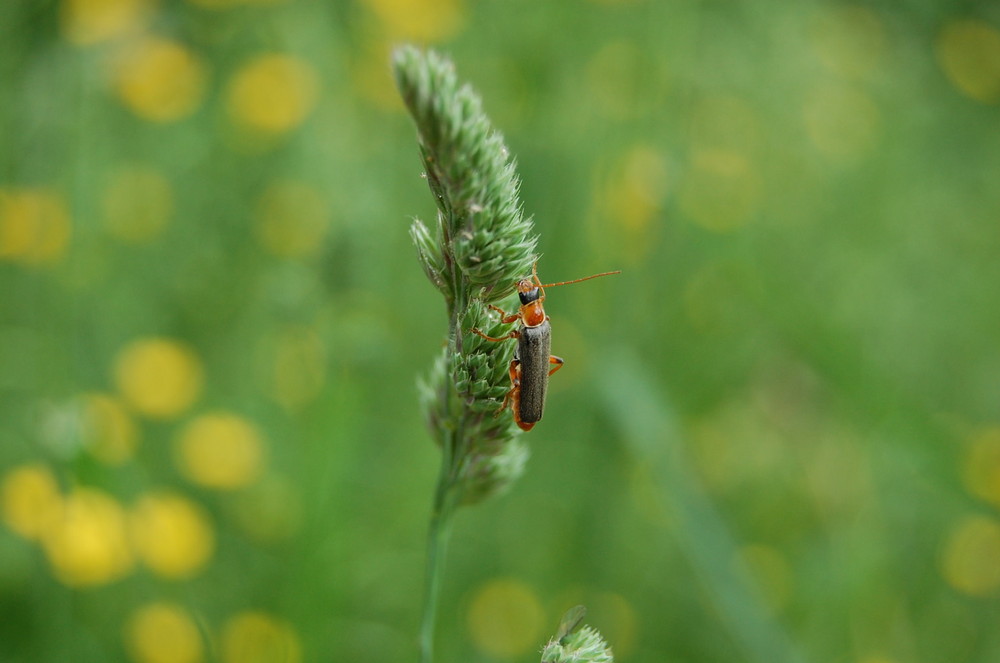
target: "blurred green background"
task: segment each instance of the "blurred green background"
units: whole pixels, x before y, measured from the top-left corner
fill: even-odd
[[[407,234],[410,216],[434,218],[411,125],[392,87],[388,53],[399,42],[432,45],[453,57],[519,160],[524,204],[540,231],[541,279],[554,282],[620,267],[624,275],[551,291],[546,305],[566,368],[553,378],[546,418],[528,437],[534,454],[524,478],[505,496],[458,513],[443,584],[438,660],[533,661],[564,610],[581,601],[621,661],[887,663],[1000,661],[1000,6],[993,2],[718,2],[465,0],[3,0],[0,14],[0,662],[414,661],[424,569],[424,538],[439,456],[423,426],[414,384],[441,347],[446,324],[444,304],[423,277]]]

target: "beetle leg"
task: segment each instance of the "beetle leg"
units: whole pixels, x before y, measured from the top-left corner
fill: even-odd
[[[520,317],[520,313],[513,313],[509,314],[502,309],[489,303],[488,307],[493,310],[499,313],[501,317],[501,323],[505,324],[509,324],[519,319]]]
[[[525,431],[529,431],[535,426],[534,422],[528,423],[521,421],[519,399],[520,401],[520,362],[517,358],[510,361],[509,369],[509,373],[512,385],[504,400],[502,407],[498,410],[494,416],[498,416],[509,404],[511,408],[514,420],[517,426]]]
[[[517,419],[519,391],[520,393],[520,362],[517,358],[510,360],[509,369],[509,376],[511,383],[511,388],[507,393],[501,406],[494,414],[494,418],[498,417],[510,404]]]
[[[518,386],[511,390],[510,394],[512,413],[516,425],[525,431],[529,431],[533,428],[535,424],[534,422],[528,423],[523,422],[521,418],[519,401],[520,397],[520,387]]]
[[[534,282],[536,286],[541,287],[542,285],[537,275],[537,261],[533,263],[532,270],[532,277]]]
[[[522,421],[520,414],[519,397],[519,390],[518,394],[514,395],[512,399],[513,400],[512,409],[514,420],[517,426],[526,432],[531,430],[535,426],[535,422],[526,423]]]
[[[564,365],[563,359],[557,356],[551,355],[550,354],[549,361],[550,364],[554,365],[548,373],[549,377],[552,375]]]
[[[537,261],[533,263],[532,272],[532,277],[535,284],[539,289],[540,293],[539,297],[537,301],[544,302],[545,299],[544,290],[540,281],[537,275]],[[546,321],[548,318],[546,315]]]
[[[518,338],[520,334],[519,330],[516,329],[500,337],[492,337],[486,334],[477,328],[471,328],[469,332],[477,335],[489,341],[498,342],[513,338]]]

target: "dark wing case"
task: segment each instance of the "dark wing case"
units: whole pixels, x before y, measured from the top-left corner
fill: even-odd
[[[542,419],[547,386],[551,343],[551,329],[549,321],[545,320],[540,326],[522,328],[518,341],[518,357],[520,361],[520,378],[519,411],[521,422],[534,423]]]

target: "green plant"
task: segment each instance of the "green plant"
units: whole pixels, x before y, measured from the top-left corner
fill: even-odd
[[[509,387],[507,368],[513,352],[512,344],[492,344],[468,332],[472,326],[500,333],[505,330],[489,317],[485,305],[510,295],[516,281],[531,271],[536,241],[531,220],[524,217],[518,195],[519,181],[502,136],[493,130],[482,109],[481,101],[469,86],[459,86],[451,62],[437,55],[406,47],[395,52],[394,65],[399,90],[416,123],[425,175],[439,209],[433,231],[417,218],[410,228],[425,273],[446,299],[449,320],[448,343],[423,385],[422,397],[430,429],[442,448],[446,460],[440,488],[449,502],[474,503],[501,490],[519,476],[527,453],[510,418],[493,417]]]
[[[475,327],[499,337],[511,329],[489,317],[487,305],[512,294],[516,281],[529,274],[537,256],[532,220],[525,217],[518,195],[519,179],[502,135],[493,129],[482,108],[482,101],[468,85],[459,85],[452,62],[434,53],[403,46],[394,53],[393,64],[398,88],[416,126],[425,175],[438,209],[433,229],[415,218],[410,229],[424,273],[446,299],[448,318],[447,344],[421,384],[421,398],[429,429],[442,451],[442,463],[436,488],[428,538],[427,589],[420,637],[421,661],[428,663],[433,659],[433,638],[444,555],[452,515],[458,506],[473,504],[501,492],[521,475],[529,453],[511,416],[495,416],[510,388],[508,369],[515,344],[489,342],[468,331]]]
[[[410,231],[426,276],[445,297],[448,315],[447,343],[421,386],[421,398],[430,431],[441,448],[442,459],[429,532],[427,594],[421,638],[422,659],[430,662],[441,568],[452,513],[458,505],[475,503],[500,491],[521,475],[529,453],[510,417],[494,417],[510,385],[506,370],[514,350],[511,344],[490,343],[468,332],[474,326],[498,335],[506,331],[488,316],[486,304],[511,294],[515,281],[531,270],[536,242],[531,219],[525,218],[518,196],[518,177],[502,136],[491,128],[479,98],[468,85],[459,86],[452,63],[434,53],[403,46],[394,53],[393,64],[399,91],[416,124],[425,175],[439,210],[432,231],[419,219],[414,219]]]
[[[562,619],[557,633],[545,646],[542,651],[541,663],[613,663],[613,652],[600,634],[589,625],[576,630],[586,614],[585,606],[579,605],[566,612]]]

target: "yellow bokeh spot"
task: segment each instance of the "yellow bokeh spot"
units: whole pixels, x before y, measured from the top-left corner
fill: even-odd
[[[712,416],[692,423],[691,439],[695,443],[692,449],[692,460],[708,491],[715,493],[723,493],[731,489],[740,479],[737,469],[738,463],[733,457],[738,455],[730,441],[731,435],[724,423]],[[715,292],[717,285],[710,282],[716,279],[713,273],[702,270],[689,281],[684,292],[685,313],[699,331],[713,327],[713,313],[703,300],[717,296]]]
[[[130,519],[132,540],[139,558],[155,573],[168,579],[183,579],[196,575],[214,553],[215,539],[209,517],[200,506],[183,496],[169,493],[161,493],[143,496],[133,508]]]
[[[733,327],[736,317],[728,293],[732,292],[734,284],[734,275],[728,264],[712,262],[703,266],[686,282],[683,293],[683,309],[689,322],[700,332],[729,330]],[[732,478],[728,476],[732,468],[732,444],[723,438],[727,434],[708,424],[698,432],[704,433],[704,439],[699,438],[704,444],[706,466],[703,468],[712,484],[716,479],[721,487]]]
[[[0,493],[3,520],[10,529],[28,539],[39,539],[60,515],[62,500],[56,479],[48,467],[41,464],[29,464],[12,469],[3,478]]]
[[[316,188],[301,182],[282,180],[271,184],[263,193],[258,203],[256,233],[258,240],[265,249],[277,256],[293,258],[304,258],[317,254],[328,231],[332,211],[330,203]]]
[[[281,331],[274,340],[272,363],[273,368],[271,390],[274,399],[289,411],[295,411],[313,401],[320,393],[325,383],[327,355],[326,347],[316,331],[307,327],[290,327]]]
[[[162,38],[148,37],[134,43],[120,54],[115,71],[115,88],[122,102],[138,116],[149,121],[164,123],[180,120],[192,114],[201,103],[205,92],[207,75],[202,61],[184,45]]]
[[[746,156],[738,152],[716,149],[703,149],[694,151],[688,171],[682,181],[678,195],[680,210],[699,225],[714,232],[728,232],[742,227],[759,208],[761,195],[761,179]]]
[[[858,5],[834,5],[821,8],[812,21],[810,33],[812,38],[810,42],[819,59],[830,72],[847,79],[860,79],[869,75],[881,65],[885,57],[886,41],[885,29],[878,15],[869,8]]]
[[[258,5],[262,6],[284,4],[294,0],[187,0],[190,4],[204,8],[213,10],[226,9],[243,5],[253,6]]]
[[[352,63],[352,79],[359,95],[376,107],[387,110],[403,111],[404,106],[394,80],[391,69],[386,67],[385,63],[390,60],[394,42],[380,39],[369,39],[362,45],[362,49]]]
[[[613,647],[615,657],[624,660],[629,659],[638,641],[639,619],[634,607],[626,598],[619,594],[613,593],[601,593],[591,597],[587,596],[583,602],[588,607],[588,622],[600,626],[599,631]]]
[[[960,92],[977,101],[993,104],[1000,102],[1000,30],[984,21],[972,19],[953,20],[942,30],[936,42],[936,58],[948,79]]]
[[[806,483],[805,488],[814,501],[820,512],[829,515],[853,512],[873,499],[872,491],[871,460],[866,453],[867,446],[860,443],[853,431],[840,429],[836,426],[827,426],[825,434],[816,436],[811,451],[803,469],[802,476]]]
[[[113,173],[102,195],[103,224],[111,235],[127,243],[140,244],[156,238],[166,226],[174,208],[173,188],[167,178],[158,170],[138,164],[129,164]]]
[[[604,115],[618,119],[633,118],[640,109],[642,79],[650,70],[649,65],[642,62],[642,52],[636,44],[630,41],[620,40],[603,45],[586,65],[588,96],[592,105]]]
[[[978,515],[970,515],[961,520],[951,532],[943,553],[942,562],[942,570],[944,577],[951,586],[958,591],[968,595],[980,597],[996,595],[1000,589],[1000,523],[990,517]]]
[[[391,41],[410,40],[420,42],[433,42],[445,39],[457,33],[465,22],[465,2],[461,0],[363,0],[368,7],[379,20],[387,37]]]
[[[789,462],[789,454],[794,446],[788,437],[781,434],[771,420],[767,419],[759,402],[754,401],[768,385],[754,385],[748,393],[754,395],[740,394],[691,424],[692,456],[693,464],[710,492],[731,495],[740,495],[750,487],[783,475]],[[738,304],[733,303],[732,296],[738,289],[734,284],[753,278],[753,273],[734,270],[732,264],[710,264],[697,278],[706,278],[705,291],[708,319],[704,323],[708,332],[715,332],[718,327],[729,333],[742,333],[745,328],[745,321]],[[719,307],[719,311],[712,311],[712,307]]]
[[[666,160],[661,152],[646,146],[636,146],[625,154],[618,172],[612,177],[607,186],[606,199],[607,214],[625,227],[628,231],[641,234],[646,231],[652,219],[661,211],[669,191],[670,180]]]
[[[690,124],[688,130],[688,139],[696,150],[719,150],[743,154],[748,154],[757,149],[762,141],[762,133],[759,113],[749,101],[735,95],[708,95],[697,100],[690,114]]]
[[[126,648],[135,663],[199,663],[204,660],[204,646],[198,626],[184,608],[176,604],[164,602],[156,602],[141,607],[132,615],[125,626],[124,637]]]
[[[138,433],[134,422],[122,402],[118,399],[108,395],[99,393],[87,393],[80,398],[81,416],[81,433],[84,445],[98,460],[111,465],[120,465],[133,457],[138,439]]]
[[[89,488],[77,488],[66,497],[60,512],[43,534],[42,543],[55,575],[63,583],[72,587],[83,587],[105,584],[121,578],[133,569],[134,559],[127,532],[125,511],[117,501],[102,491]]]
[[[127,403],[139,413],[154,419],[168,419],[176,417],[188,409],[201,393],[203,376],[201,364],[195,354],[184,344],[166,338],[147,338],[133,342],[120,351],[116,359],[114,369],[116,385]]]
[[[860,156],[870,148],[876,140],[880,122],[880,112],[874,101],[861,89],[853,86],[828,83],[814,88],[806,98],[803,109],[804,120],[807,134],[817,149],[826,156],[836,159],[852,159]]]
[[[298,636],[289,623],[261,612],[244,612],[233,617],[225,624],[221,636],[222,663],[299,663],[302,659],[301,647]]]
[[[228,110],[234,121],[243,128],[269,134],[281,134],[299,126],[315,107],[319,91],[319,78],[312,66],[299,58],[282,54],[264,54],[256,57],[242,67],[229,83],[227,90]]]
[[[70,216],[62,197],[51,189],[22,189],[0,190],[0,259],[29,264],[41,264],[55,262],[63,256],[68,246],[71,234]]]
[[[62,33],[70,42],[80,45],[89,45],[142,29],[148,21],[152,7],[152,0],[62,0],[60,8],[60,25]]]
[[[198,417],[185,427],[176,442],[175,456],[178,467],[187,478],[194,482],[207,487],[225,490],[239,488],[253,483],[262,473],[265,460],[264,442],[257,428],[244,418],[229,413],[213,413]]]
[[[738,561],[749,573],[756,582],[756,586],[761,591],[763,600],[772,611],[779,611],[787,604],[791,594],[792,584],[792,574],[790,566],[784,555],[773,547],[762,545],[745,545],[738,552]]]
[[[992,426],[980,430],[973,436],[965,460],[963,471],[963,480],[966,488],[972,495],[1000,507],[1000,426]]]
[[[523,655],[537,648],[543,637],[542,628],[545,623],[545,614],[534,590],[524,583],[514,579],[506,578],[491,580],[478,588],[472,598],[467,617],[468,628],[472,642],[482,653],[497,658],[510,658]]]
[[[301,497],[297,486],[291,480],[269,475],[256,484],[238,493],[231,502],[232,514],[238,525],[255,540],[267,542],[285,539],[291,536],[298,530],[302,517]]]

